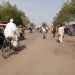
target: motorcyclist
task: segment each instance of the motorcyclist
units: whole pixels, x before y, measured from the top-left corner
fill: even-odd
[[[19,26],[18,30],[21,38],[24,38],[25,34],[24,30],[22,26],[23,25],[19,25]]]
[[[29,28],[30,32],[31,34],[33,30],[32,26]]]

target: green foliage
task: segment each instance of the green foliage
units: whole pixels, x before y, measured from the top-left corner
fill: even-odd
[[[43,26],[47,26],[47,23],[43,22],[42,25]]]
[[[28,23],[29,23],[29,19],[27,18],[25,18],[25,13],[18,9],[16,5],[12,6],[9,2],[5,2],[1,4],[0,7],[0,19],[3,20],[7,21],[8,22],[12,17],[14,20],[14,21],[17,25],[21,24],[21,25],[26,23],[27,22]],[[26,21],[26,22],[25,22],[25,21]]]
[[[30,19],[29,21],[28,16],[25,16],[25,20],[23,20],[24,24],[26,24],[26,25],[30,23]]]
[[[34,23],[30,23],[30,26],[33,27],[35,26]]]
[[[66,23],[64,22],[70,22],[68,21],[74,20],[75,16],[75,0],[70,0],[72,1],[66,1],[68,2],[64,3],[61,9],[57,15],[56,14],[56,18],[55,16],[53,20],[53,25],[62,24]]]

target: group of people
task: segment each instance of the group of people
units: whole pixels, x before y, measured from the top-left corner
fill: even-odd
[[[57,27],[55,26],[51,28],[51,31],[53,35],[54,38],[57,32],[58,35],[58,40],[61,44],[62,43],[62,39],[64,36],[64,28],[62,24],[61,23],[59,27]]]
[[[54,26],[54,28],[53,26],[51,30],[52,32],[54,38],[57,32],[58,35],[58,42],[61,43],[62,43],[62,40],[64,36],[64,28],[62,24],[61,23],[59,27]],[[42,30],[43,38],[44,40],[46,38],[46,34],[48,31],[48,29],[47,31],[45,26],[42,26]]]
[[[16,25],[15,25],[15,23],[13,23],[13,19],[10,19],[10,22],[9,23],[8,22],[4,30],[4,35],[6,38],[10,38],[11,39],[11,43],[15,47],[17,46],[18,43],[18,37],[22,36],[22,33],[24,33],[23,29],[22,29],[21,25],[19,26],[19,29],[17,29]],[[59,42],[62,43],[62,39],[64,35],[64,28],[62,27],[62,23],[58,29],[58,37],[59,37]],[[48,32],[48,27],[45,27],[45,25],[44,26],[42,26],[42,34],[43,34],[43,39],[45,39],[46,38],[46,34]],[[56,33],[56,27],[53,27],[52,32],[53,33],[53,37],[55,37],[55,33]],[[19,30],[19,31],[18,31]],[[20,34],[21,33],[21,34]]]
[[[40,31],[38,32],[42,33],[42,36],[44,40],[46,37],[47,32],[48,34],[49,27],[44,24],[44,25],[36,28],[36,31]]]

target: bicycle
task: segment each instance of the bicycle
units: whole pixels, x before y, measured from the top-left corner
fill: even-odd
[[[3,42],[2,49],[2,54],[4,58],[7,58],[8,57],[14,52],[14,47],[11,43],[11,39],[7,38],[8,39],[5,38]],[[15,48],[18,52],[19,51],[20,43],[18,40],[18,44],[16,48]]]

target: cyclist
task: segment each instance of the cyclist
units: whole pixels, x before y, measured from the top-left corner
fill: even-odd
[[[10,40],[10,44],[14,45],[13,46],[13,50],[15,51],[17,50],[15,50],[18,44],[18,38],[20,35],[19,34],[15,23],[13,23],[13,19],[10,19],[10,22],[6,24],[6,26],[4,30],[4,34],[5,38]]]
[[[18,30],[21,38],[24,38],[25,32],[24,34],[24,30],[22,26],[23,25],[19,25],[19,26]]]

